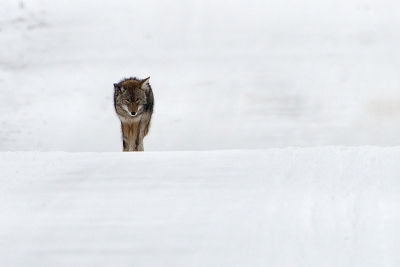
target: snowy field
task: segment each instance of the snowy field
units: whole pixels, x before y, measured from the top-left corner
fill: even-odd
[[[0,151],[24,151],[117,152],[121,150],[119,122],[112,107],[113,84],[124,77],[135,76],[142,78],[150,76],[156,103],[151,133],[145,140],[145,149],[150,151],[240,149],[253,149],[295,146],[339,145],[353,146],[368,145],[391,146],[400,144],[400,55],[399,51],[400,1],[350,0],[327,3],[316,0],[302,1],[289,0],[279,1],[178,0],[172,1],[151,0],[147,1],[100,1],[0,0],[0,124]]]
[[[100,1],[0,0],[0,266],[15,267],[38,266],[278,266],[400,266],[400,74],[400,2],[371,0],[305,1],[288,0],[278,1],[264,0],[236,1],[220,0],[130,1],[124,0]],[[120,125],[113,106],[113,83],[130,76],[150,77],[155,97],[155,110],[150,132],[144,141],[145,153],[121,153]]]
[[[400,179],[400,148],[360,148],[326,147],[302,149],[293,148],[246,151],[115,153],[16,152],[0,153],[2,176],[0,187],[0,260],[1,266],[58,266],[62,267],[77,266],[217,266],[333,266],[400,266],[400,194]]]

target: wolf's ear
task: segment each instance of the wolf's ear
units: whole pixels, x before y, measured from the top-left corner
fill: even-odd
[[[149,90],[150,87],[149,84],[150,77],[147,78],[143,80],[142,79],[141,89],[146,90],[146,91]]]
[[[124,92],[125,89],[122,87],[122,85],[115,83],[114,82],[114,86],[115,90],[119,91],[120,93]]]

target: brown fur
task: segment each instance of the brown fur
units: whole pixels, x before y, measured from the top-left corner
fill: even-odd
[[[154,99],[151,87],[148,82],[149,78],[141,80],[135,78],[123,79],[119,84],[114,84],[115,91],[114,94],[114,104],[117,114],[121,121],[121,126],[123,141],[123,151],[144,151],[143,142],[144,137],[148,134],[154,103]]]

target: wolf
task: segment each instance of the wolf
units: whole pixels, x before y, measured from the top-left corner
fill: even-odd
[[[118,83],[114,83],[114,104],[115,110],[121,122],[121,126],[123,143],[123,152],[134,151],[144,151],[143,141],[144,137],[148,134],[154,105],[154,98],[152,89],[149,83],[150,77],[143,79],[139,79],[135,77],[125,78]]]

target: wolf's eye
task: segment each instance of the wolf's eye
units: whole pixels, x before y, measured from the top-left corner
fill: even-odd
[[[135,102],[138,103],[140,102],[140,99],[136,99]]]

